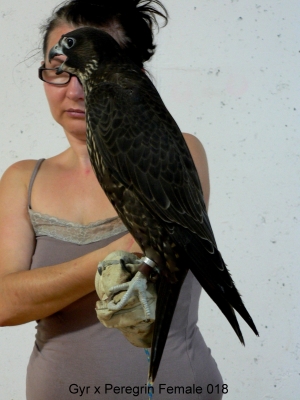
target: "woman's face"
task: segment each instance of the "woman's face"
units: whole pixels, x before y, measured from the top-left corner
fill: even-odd
[[[68,84],[61,86],[57,86],[46,83],[44,83],[44,88],[53,118],[62,126],[68,136],[69,135],[74,136],[79,139],[85,140],[86,134],[85,109],[84,96],[83,88],[76,77],[73,76]],[[50,63],[48,60],[48,54],[50,50],[60,39],[62,35],[76,29],[69,25],[63,25],[54,29],[49,35],[47,51],[45,58],[45,68],[56,68],[65,60],[65,56],[56,56]]]

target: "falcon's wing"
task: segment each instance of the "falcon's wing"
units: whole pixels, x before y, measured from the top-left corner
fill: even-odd
[[[98,149],[105,161],[119,181],[132,189],[142,202],[165,222],[174,222],[188,229],[204,239],[208,250],[213,251],[216,246],[212,230],[206,212],[201,186],[197,172],[182,134],[174,120],[167,110],[155,88],[149,81],[146,85],[132,84],[128,83],[125,88],[113,83],[103,83],[92,90],[86,100],[89,118],[88,122]]]

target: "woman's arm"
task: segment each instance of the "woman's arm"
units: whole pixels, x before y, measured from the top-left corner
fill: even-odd
[[[129,234],[103,248],[71,261],[57,265],[45,267],[33,270],[29,270],[35,245],[35,239],[27,209],[27,186],[35,161],[24,161],[14,165],[7,170],[0,181],[0,322],[0,326],[15,325],[43,318],[58,311],[94,290],[94,279],[98,262],[103,259],[114,250],[139,251],[133,239]]]
[[[203,193],[204,201],[208,210],[209,199],[210,193],[209,172],[207,159],[206,155],[205,150],[201,142],[193,135],[184,133],[183,135],[186,142],[188,146],[194,162],[201,182]]]

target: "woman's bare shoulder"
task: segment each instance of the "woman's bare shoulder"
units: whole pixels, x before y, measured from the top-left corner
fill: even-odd
[[[29,160],[25,160],[19,161],[9,166],[3,174],[1,178],[1,183],[7,182],[8,180],[11,181],[16,181],[20,182],[21,181],[25,183],[28,182],[35,166],[38,160],[35,160],[31,159]]]
[[[25,183],[29,183],[32,173],[38,161],[39,160],[33,159],[25,159],[27,160],[22,160],[15,163],[8,167],[5,171],[2,176],[1,181],[12,180],[17,180],[22,181]],[[65,160],[65,155],[66,151],[65,151],[55,156],[46,159],[47,162],[43,163],[43,169],[46,169],[54,165],[63,164]]]
[[[18,171],[24,171],[29,169],[34,165],[35,165],[38,160],[32,159],[28,159],[24,160],[21,160],[14,163],[7,168],[7,170]]]

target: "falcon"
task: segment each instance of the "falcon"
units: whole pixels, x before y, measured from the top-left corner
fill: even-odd
[[[146,256],[140,268],[140,273],[150,280],[156,280],[157,302],[149,371],[149,380],[153,382],[157,373],[175,308],[182,284],[189,269],[226,317],[243,344],[244,340],[234,310],[238,312],[257,336],[258,332],[244,305],[217,247],[204,202],[200,181],[190,153],[182,134],[173,118],[168,111],[154,86],[145,73],[125,55],[118,43],[107,33],[97,28],[83,27],[63,35],[58,43],[49,52],[49,62],[57,55],[65,55],[66,59],[57,69],[56,73],[68,72],[76,76],[83,86],[85,94],[87,133],[87,146],[92,166],[99,182],[121,219]]]

